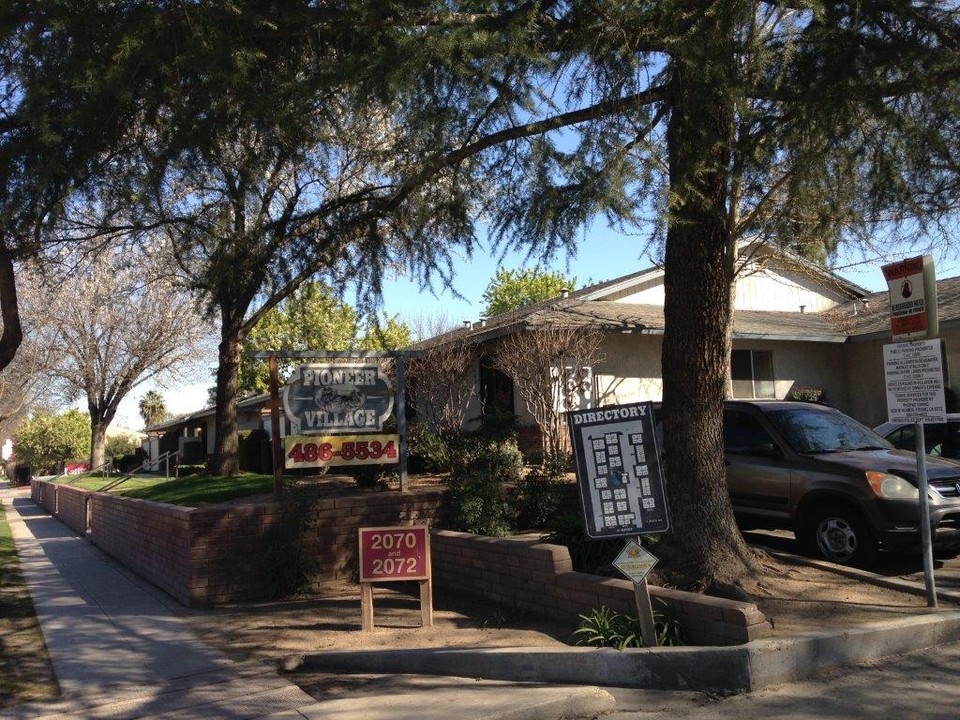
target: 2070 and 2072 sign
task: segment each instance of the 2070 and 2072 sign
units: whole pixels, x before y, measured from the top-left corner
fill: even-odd
[[[399,462],[399,435],[380,433],[393,408],[393,395],[391,383],[378,364],[306,365],[299,367],[284,390],[283,401],[284,411],[291,428],[291,435],[284,439],[285,464],[286,468],[310,468],[344,465],[386,464]]]

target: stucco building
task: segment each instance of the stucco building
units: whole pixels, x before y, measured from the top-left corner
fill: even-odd
[[[757,243],[741,248],[739,273],[735,288],[731,367],[732,398],[788,398],[801,391],[819,390],[823,400],[872,426],[887,420],[882,345],[891,341],[888,292],[872,293],[795,255]],[[642,401],[658,401],[662,399],[663,269],[655,267],[578,290],[501,316],[479,320],[419,344],[423,350],[448,342],[468,343],[476,349],[472,371],[475,388],[466,417],[476,423],[484,408],[497,407],[515,412],[523,425],[533,422],[510,379],[492,367],[490,359],[496,344],[509,335],[549,326],[591,326],[605,332],[599,359],[590,369],[590,386],[582,401],[597,406]],[[954,392],[960,390],[960,277],[938,281],[938,302],[941,333],[946,349],[947,386]]]

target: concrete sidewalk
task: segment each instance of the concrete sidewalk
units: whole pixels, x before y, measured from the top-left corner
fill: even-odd
[[[338,720],[388,718],[447,718],[455,714],[459,720],[588,717],[613,709],[613,697],[595,687],[548,685],[541,683],[509,683],[458,678],[413,679],[405,685],[394,683],[382,691],[319,702],[278,674],[272,665],[234,663],[200,641],[179,616],[176,602],[114,561],[32,502],[28,488],[0,488],[0,497],[10,525],[62,695],[58,701],[24,704],[3,711],[4,718],[100,718],[107,720],[142,718],[227,718],[237,720],[260,718],[333,718]]]

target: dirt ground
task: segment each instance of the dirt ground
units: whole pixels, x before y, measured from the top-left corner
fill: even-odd
[[[188,611],[188,617],[199,636],[235,660],[268,659],[332,649],[341,649],[550,646],[568,643],[575,626],[512,612],[483,601],[444,592],[434,593],[434,627],[422,628],[416,586],[379,586],[375,589],[375,630],[366,633],[360,630],[360,586],[343,586],[323,596],[302,597],[271,603],[235,605],[216,609]],[[799,633],[894,619],[902,616],[928,613],[925,597],[891,590],[805,565],[767,555],[761,562],[759,575],[743,584],[773,624],[775,636],[783,637]]]
[[[332,588],[322,596],[299,597],[271,603],[239,604],[208,610],[186,610],[196,633],[235,660],[265,659],[332,649],[373,649],[378,648],[543,646],[569,643],[576,625],[534,617],[467,596],[434,591],[434,627],[421,628],[417,585],[378,585],[375,591],[375,630],[366,633],[360,630],[360,585]],[[893,619],[901,616],[929,613],[924,596],[890,590],[763,552],[757,576],[745,580],[742,585],[773,624],[775,637]],[[309,484],[321,485],[326,492],[356,492],[351,478],[331,474],[310,479]],[[416,488],[443,484],[437,476],[416,476]],[[782,538],[761,536],[761,542],[771,541],[773,549],[791,548]]]

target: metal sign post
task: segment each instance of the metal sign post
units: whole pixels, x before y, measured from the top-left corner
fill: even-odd
[[[938,605],[935,586],[931,537],[924,422],[946,422],[946,411],[941,343],[938,339],[939,330],[936,281],[933,261],[930,256],[921,256],[885,265],[881,269],[888,284],[891,313],[891,331],[895,344],[884,346],[884,355],[889,421],[913,422],[915,426],[917,472],[923,565],[928,607],[934,608]]]
[[[922,422],[915,423],[916,453],[918,472],[918,486],[920,497],[920,519],[925,585],[928,607],[937,609],[938,603],[935,586],[928,492],[928,483],[925,458],[925,439],[924,426]]]

